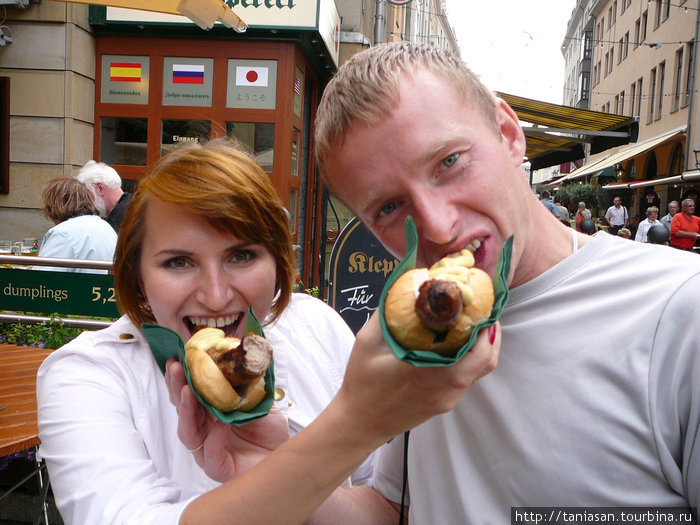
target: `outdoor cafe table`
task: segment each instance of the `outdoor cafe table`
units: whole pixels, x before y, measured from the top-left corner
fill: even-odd
[[[37,420],[36,387],[36,376],[39,366],[52,350],[33,347],[28,347],[6,344],[0,344],[0,457],[8,455],[35,447],[39,444]]]

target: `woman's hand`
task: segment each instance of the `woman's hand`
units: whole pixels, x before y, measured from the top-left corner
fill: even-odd
[[[280,411],[274,406],[267,416],[242,426],[230,426],[219,421],[200,404],[186,381],[183,365],[175,360],[169,360],[166,365],[165,381],[169,391],[170,399],[178,413],[178,436],[185,447],[193,453],[197,463],[210,478],[223,483],[245,472],[264,458],[273,450],[289,438],[289,431],[287,423]]]

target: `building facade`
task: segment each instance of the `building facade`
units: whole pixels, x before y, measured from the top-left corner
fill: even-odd
[[[312,155],[313,118],[324,85],[344,59],[376,43],[397,40],[424,41],[459,52],[441,0],[404,2],[340,0],[305,0],[269,2],[228,2],[249,27],[241,34],[219,25],[206,32],[185,17],[110,7],[99,7],[49,0],[18,0],[7,6],[0,48],[0,239],[40,238],[51,225],[40,215],[40,190],[44,183],[59,175],[73,175],[90,158],[108,163],[118,170],[127,191],[135,187],[149,165],[178,143],[229,135],[243,143],[267,172],[290,213],[295,242],[299,247],[299,269],[306,285],[323,282],[323,260],[332,237],[327,230],[337,230],[339,222],[326,226],[327,203]],[[183,68],[201,73],[200,84],[180,83],[176,77]],[[246,71],[256,72],[256,81],[242,74]]]
[[[565,102],[598,111],[636,117],[639,124],[638,143],[588,157],[584,166],[572,173],[574,181],[579,174],[614,192],[624,192],[634,213],[644,218],[646,207],[657,204],[665,214],[667,202],[697,193],[695,174],[697,170],[694,151],[698,149],[697,86],[697,34],[700,17],[698,0],[602,0],[590,1],[580,0],[572,14],[562,49],[566,59],[567,83],[564,89]],[[609,166],[599,162],[607,157],[617,162]],[[590,171],[585,168],[597,162],[598,170]]]

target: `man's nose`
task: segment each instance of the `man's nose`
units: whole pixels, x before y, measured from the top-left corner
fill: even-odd
[[[455,225],[454,208],[445,201],[444,197],[432,192],[425,192],[414,198],[413,207],[414,220],[416,224],[421,241],[442,245],[448,244],[453,240],[455,232]]]

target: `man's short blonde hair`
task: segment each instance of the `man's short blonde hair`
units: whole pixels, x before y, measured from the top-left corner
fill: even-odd
[[[389,116],[399,103],[399,88],[400,80],[420,69],[428,70],[443,79],[447,89],[451,88],[464,98],[465,105],[470,105],[482,115],[495,133],[500,134],[495,118],[495,96],[478,79],[462,60],[450,53],[432,46],[405,42],[398,42],[378,45],[357,54],[341,66],[337,73],[324,90],[315,121],[315,142],[317,163],[322,176],[328,184],[325,161],[333,146],[339,144],[347,130],[359,122],[374,124]],[[431,97],[439,97],[441,93],[426,93],[426,105]]]

